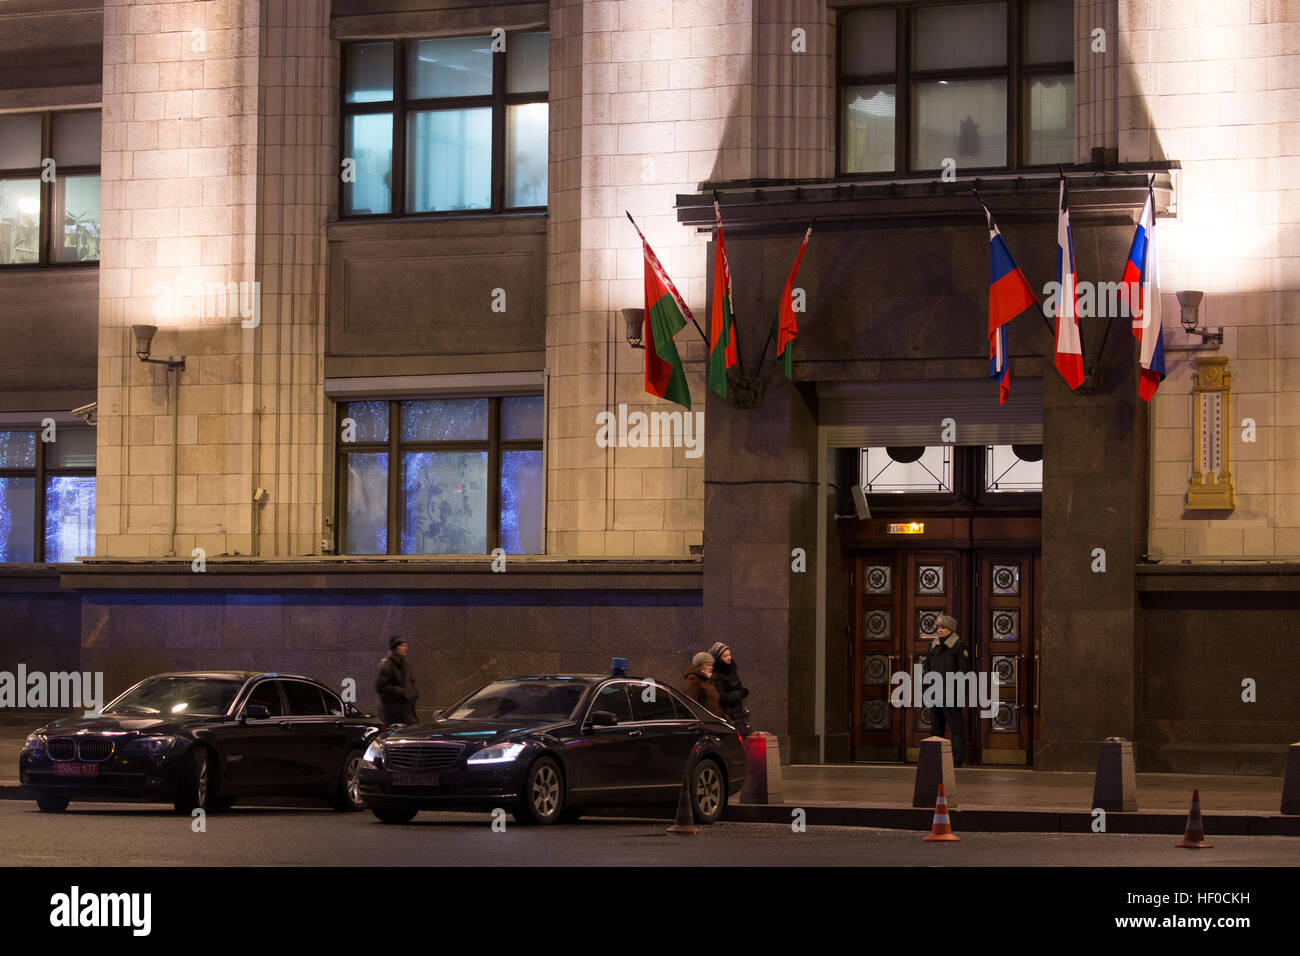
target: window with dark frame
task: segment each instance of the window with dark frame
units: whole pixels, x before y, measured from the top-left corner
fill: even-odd
[[[1073,0],[999,0],[995,2],[956,2],[876,6],[841,12],[839,23],[837,173],[851,175],[939,171],[951,159],[959,174],[974,170],[1014,169],[1074,163]]]
[[[0,114],[0,267],[58,266],[92,262],[99,260],[100,226],[100,180],[101,112],[83,110]],[[54,159],[51,177],[46,159]]]
[[[41,441],[43,429],[7,427],[0,431],[0,562],[71,563],[78,557],[94,555],[95,538],[95,431],[90,428],[63,426],[56,429],[53,441]]]
[[[507,553],[542,553],[542,439],[544,416],[542,395],[493,397],[462,397],[392,401],[359,401],[339,405],[337,482],[338,551],[344,554],[486,554],[499,547]]]
[[[453,214],[546,209],[549,127],[549,33],[520,31],[506,34],[504,51],[494,52],[491,36],[416,38],[344,43],[342,51],[340,144],[344,161],[352,160],[351,175],[340,177],[340,218]]]

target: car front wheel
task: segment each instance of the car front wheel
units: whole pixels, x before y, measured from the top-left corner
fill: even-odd
[[[527,824],[547,825],[556,823],[560,820],[564,810],[563,782],[558,764],[550,757],[540,757],[530,768],[525,779],[522,800],[514,815],[519,822]]]
[[[711,824],[720,819],[725,808],[727,797],[725,779],[719,766],[714,760],[705,758],[698,763],[692,776],[691,796],[694,819],[699,824]]]
[[[208,753],[202,746],[196,746],[188,754],[181,772],[174,800],[174,807],[177,813],[189,815],[196,809],[209,809],[209,800],[213,790],[210,774]]]
[[[70,801],[68,797],[57,793],[47,792],[40,792],[36,798],[36,802],[39,809],[44,812],[63,812],[68,806]]]

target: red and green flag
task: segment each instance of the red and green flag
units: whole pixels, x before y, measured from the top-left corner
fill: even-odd
[[[771,338],[777,341],[777,353],[788,379],[793,379],[792,364],[792,348],[794,340],[798,334],[796,314],[793,305],[793,291],[798,269],[812,231],[811,224],[807,230],[798,252],[783,292],[778,313],[771,328]]]
[[[726,370],[737,364],[738,354],[735,335],[731,277],[725,247],[719,202],[714,201],[716,229],[714,274],[710,326],[708,370],[708,387],[723,398],[727,396],[727,381]]]
[[[644,263],[645,313],[644,343],[645,347],[645,391],[691,409],[691,398],[683,366],[672,338],[686,325],[687,318],[693,321],[692,314],[638,227],[632,221],[643,243]]]

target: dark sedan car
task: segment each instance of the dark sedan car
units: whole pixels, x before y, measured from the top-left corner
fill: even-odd
[[[357,779],[362,755],[370,739],[383,728],[378,720],[344,703],[326,686],[304,677],[271,673],[221,671],[159,674],[140,682],[104,707],[100,715],[57,720],[29,735],[20,758],[20,782],[34,791],[42,811],[63,811],[74,797],[103,796],[172,800],[178,812],[228,809],[239,797],[255,795],[317,795],[327,797],[339,811],[363,808]]]
[[[620,677],[570,675],[509,678],[489,684],[446,710],[431,722],[393,730],[371,742],[363,758],[360,781],[363,798],[384,823],[405,823],[420,810],[485,810],[508,807],[520,822],[544,824],[575,820],[587,809],[606,806],[673,805],[686,778],[696,821],[709,824],[720,818],[727,802],[744,785],[745,761],[741,739],[733,726],[663,684]]]

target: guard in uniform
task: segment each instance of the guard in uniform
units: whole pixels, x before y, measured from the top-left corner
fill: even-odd
[[[937,622],[937,634],[926,656],[926,672],[935,672],[941,675],[952,673],[964,673],[970,670],[969,651],[956,632],[957,621],[949,615],[939,615]],[[965,708],[955,706],[956,701],[948,699],[945,692],[943,705],[932,708],[932,734],[943,737],[946,729],[950,729],[954,766],[959,768],[963,765],[965,753]],[[943,685],[946,691],[946,676]]]

